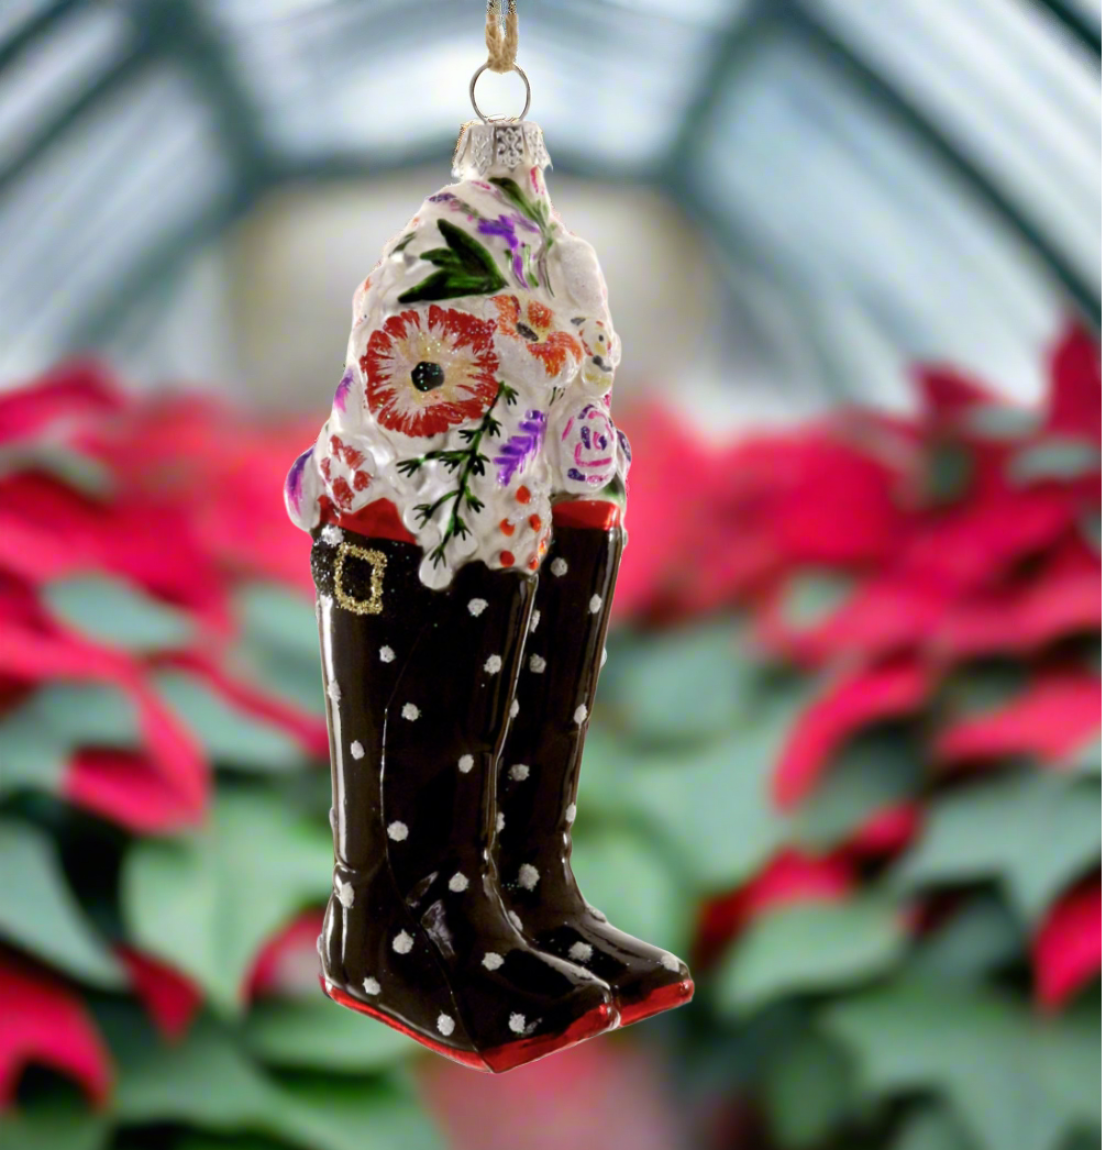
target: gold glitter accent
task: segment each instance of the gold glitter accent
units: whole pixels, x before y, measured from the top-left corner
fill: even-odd
[[[366,549],[344,541],[338,548],[334,571],[334,592],[339,605],[356,614],[363,615],[373,615],[382,613],[383,576],[387,563],[387,556],[378,550]],[[345,559],[350,555],[362,559],[370,564],[372,568],[370,588],[372,592],[367,600],[357,599],[346,592],[342,583]]]

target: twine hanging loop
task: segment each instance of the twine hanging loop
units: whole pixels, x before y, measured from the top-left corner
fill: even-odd
[[[488,0],[485,36],[488,53],[486,67],[496,73],[507,73],[515,69],[519,35],[516,0],[507,0],[507,8],[503,26],[501,8],[501,0]]]
[[[484,123],[489,123],[490,119],[479,107],[476,99],[475,90],[479,77],[487,70],[499,73],[517,72],[525,86],[525,104],[518,120],[523,121],[527,115],[531,102],[531,88],[526,74],[516,63],[518,43],[518,24],[516,0],[508,0],[503,29],[501,17],[501,0],[488,0],[485,38],[488,52],[487,61],[477,69],[470,83],[470,99],[475,112]]]

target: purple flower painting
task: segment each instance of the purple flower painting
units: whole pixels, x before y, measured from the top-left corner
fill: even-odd
[[[353,378],[353,368],[348,368],[342,377],[334,395],[334,407],[343,413],[346,409],[346,405],[347,397],[351,389]]]
[[[300,512],[303,492],[303,477],[306,466],[313,454],[313,446],[298,456],[289,470],[285,483],[285,499],[289,510],[293,510],[296,514]]]
[[[542,444],[546,427],[546,415],[538,410],[529,410],[519,425],[519,431],[511,436],[494,459],[497,470],[498,482],[503,486],[508,485],[521,467],[539,450]]]
[[[482,219],[478,226],[479,234],[487,236],[498,236],[504,239],[512,254],[512,270],[521,285],[526,288],[531,287],[524,274],[523,257],[527,245],[523,243],[517,233],[518,227],[528,232],[538,234],[539,228],[518,214],[514,213],[508,215],[502,214],[495,219]]]

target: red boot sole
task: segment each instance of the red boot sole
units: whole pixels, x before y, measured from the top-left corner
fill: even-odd
[[[318,978],[324,993],[332,1000],[343,1006],[376,1019],[436,1053],[467,1067],[488,1073],[492,1070],[481,1055],[474,1051],[464,1051],[439,1043],[412,1029],[402,1022],[382,1011],[371,1007],[355,999],[337,987],[326,983],[325,978]]]
[[[615,1028],[620,1024],[616,1007],[603,1003],[578,1019],[565,1031],[560,1034],[520,1040],[482,1052],[482,1056],[493,1073],[503,1073],[535,1061],[554,1053],[567,1049]]]
[[[644,1020],[660,1013],[688,1004],[693,998],[695,987],[692,979],[686,979],[678,983],[668,985],[660,988],[638,1002],[630,1004],[620,1004],[620,1026],[625,1027]]]
[[[614,1007],[603,1004],[579,1018],[564,1032],[558,1035],[519,1040],[482,1052],[460,1050],[435,1041],[384,1012],[355,999],[323,978],[318,978],[324,993],[338,1004],[376,1019],[436,1053],[468,1068],[489,1073],[503,1073],[578,1044],[615,1027],[617,1015]]]

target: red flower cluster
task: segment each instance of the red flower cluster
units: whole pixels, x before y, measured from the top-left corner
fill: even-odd
[[[826,686],[794,726],[773,773],[774,800],[790,809],[812,794],[837,752],[860,731],[882,722],[920,717],[931,726],[930,769],[935,776],[981,768],[1017,755],[1062,770],[1096,738],[1102,722],[1099,676],[1077,641],[1096,640],[1102,622],[1098,529],[1102,392],[1097,345],[1079,329],[1070,329],[1050,356],[1050,392],[1043,410],[1014,407],[953,370],[923,367],[916,374],[920,410],[913,418],[893,418],[867,411],[845,411],[797,432],[753,439],[726,449],[708,450],[657,412],[628,427],[636,447],[628,525],[632,535],[616,594],[618,609],[662,619],[738,603],[751,608],[761,649],[817,676]],[[1099,971],[1099,943],[1076,942],[1085,922],[1097,936],[1098,886],[1094,881],[1054,907],[1036,943],[1039,998],[1054,1004]],[[816,861],[785,855],[764,876],[707,911],[704,944],[713,946],[766,904],[795,897],[837,897],[844,892],[845,856]],[[895,853],[922,829],[922,809],[917,803],[880,812],[847,848]],[[1014,665],[1021,675],[982,709],[954,701],[954,685],[991,660]]]

